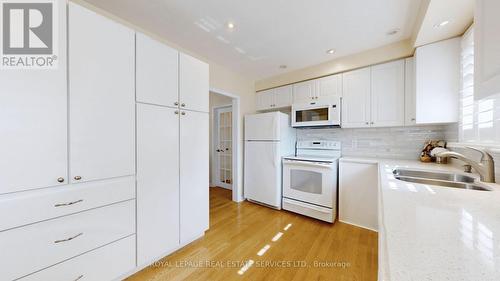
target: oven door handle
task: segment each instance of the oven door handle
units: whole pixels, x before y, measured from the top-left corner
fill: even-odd
[[[333,167],[333,163],[317,162],[307,161],[291,160],[285,159],[283,164],[298,165],[314,167],[318,167],[332,169]]]

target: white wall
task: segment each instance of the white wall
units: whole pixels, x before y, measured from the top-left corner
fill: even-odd
[[[214,186],[213,175],[214,168],[212,164],[213,164],[213,154],[214,148],[213,150],[214,125],[214,121],[215,117],[213,113],[214,106],[215,107],[223,106],[227,105],[231,106],[232,104],[232,99],[228,97],[218,94],[211,92],[210,93],[209,99],[210,119],[210,130],[209,134],[210,142],[209,148],[210,146],[210,154],[209,152],[210,158],[210,182],[211,186]]]

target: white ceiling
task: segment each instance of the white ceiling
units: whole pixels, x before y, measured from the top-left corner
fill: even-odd
[[[422,0],[257,0],[107,0],[85,0],[88,2],[168,40],[209,60],[257,80],[285,72],[324,62],[339,57],[374,48],[409,38]],[[397,34],[390,37],[386,33],[394,27],[402,30]],[[235,30],[229,30],[225,25],[230,21],[235,23]],[[325,54],[327,50],[333,48],[337,51],[333,55]],[[280,69],[279,65],[287,65],[288,69]]]

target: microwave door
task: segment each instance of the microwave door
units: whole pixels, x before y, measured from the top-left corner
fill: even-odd
[[[319,106],[317,107],[311,107],[295,109],[293,113],[294,122],[294,126],[298,127],[301,126],[321,126],[330,125],[331,118],[331,114],[329,106]]]

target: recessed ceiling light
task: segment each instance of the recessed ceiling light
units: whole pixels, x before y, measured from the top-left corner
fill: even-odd
[[[438,28],[443,27],[449,24],[451,22],[448,20],[444,20],[446,21],[443,21],[434,25],[435,28]]]
[[[386,34],[390,36],[397,34],[400,30],[399,28],[395,28],[390,30],[389,30]]]
[[[232,29],[236,28],[235,27],[234,23],[230,22],[227,23],[227,28]]]
[[[335,53],[335,49],[330,49],[326,51],[327,54],[331,54]]]
[[[287,67],[287,65],[280,65],[279,68],[282,69],[286,69]]]

